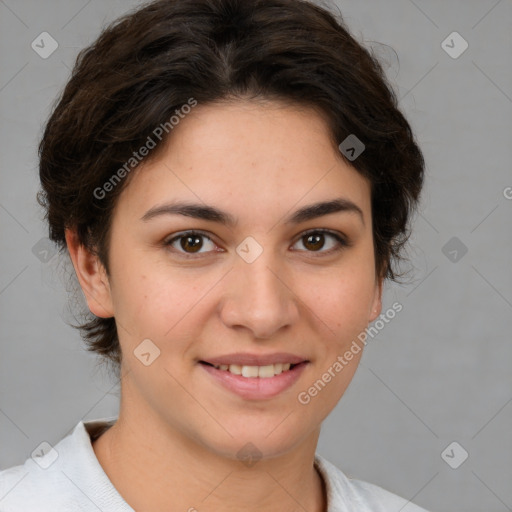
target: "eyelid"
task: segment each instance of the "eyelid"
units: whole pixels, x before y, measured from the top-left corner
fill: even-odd
[[[346,235],[337,231],[332,230],[325,228],[312,228],[307,230],[300,233],[293,245],[306,236],[310,234],[316,233],[329,235],[335,239],[339,243],[338,247],[332,248],[326,251],[306,251],[302,250],[298,252],[305,252],[315,257],[319,257],[336,253],[345,248],[351,247],[352,243]]]
[[[176,241],[187,236],[199,235],[207,239],[217,246],[211,235],[206,232],[199,229],[191,229],[189,230],[185,230],[175,233],[168,237],[162,242],[165,247],[171,247],[172,252],[182,255],[186,257],[193,258],[202,254],[206,254],[210,252],[219,252],[217,251],[209,251],[198,253],[188,253],[174,249],[170,246]]]
[[[295,252],[304,252],[318,257],[335,253],[344,248],[350,247],[352,243],[347,236],[339,232],[325,228],[311,228],[300,233],[296,238],[292,245],[293,246],[304,237],[310,234],[324,234],[329,235],[335,239],[338,242],[339,246],[325,251],[309,251],[301,250]],[[207,239],[216,245],[217,245],[208,232],[198,229],[182,230],[174,234],[164,240],[163,245],[166,247],[171,247],[173,243],[183,237],[190,236],[199,235]],[[201,255],[220,251],[210,251],[195,253],[188,253],[178,250],[172,250],[176,253],[188,258],[192,259],[200,257]]]

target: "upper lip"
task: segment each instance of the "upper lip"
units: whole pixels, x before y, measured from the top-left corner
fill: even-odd
[[[215,365],[229,365],[234,364],[242,366],[262,366],[283,363],[297,364],[303,362],[308,361],[306,358],[289,353],[279,352],[280,353],[264,354],[234,353],[200,360]]]

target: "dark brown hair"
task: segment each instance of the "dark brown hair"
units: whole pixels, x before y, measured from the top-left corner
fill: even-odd
[[[312,107],[324,116],[329,125],[333,143],[337,146],[353,133],[366,147],[350,164],[371,182],[372,213],[376,268],[378,275],[395,281],[399,276],[393,265],[402,259],[403,247],[408,238],[410,217],[417,204],[423,180],[424,160],[407,121],[397,107],[397,99],[377,59],[351,36],[341,17],[313,3],[300,0],[161,0],[146,4],[120,18],[105,28],[94,43],[79,53],[71,76],[48,121],[39,148],[41,189],[38,198],[49,224],[49,237],[66,252],[65,228],[75,228],[81,244],[97,255],[108,273],[109,235],[112,211],[120,194],[134,173],[118,173],[156,131],[193,98],[199,105],[226,100],[249,99],[275,100]],[[115,318],[97,318],[89,312],[88,322],[78,326],[90,349],[119,366],[121,358]],[[170,128],[143,161],[156,158],[172,132]],[[125,178],[105,194],[96,192],[116,174]]]

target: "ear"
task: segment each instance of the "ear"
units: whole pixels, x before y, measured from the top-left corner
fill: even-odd
[[[68,249],[76,274],[82,290],[86,298],[90,311],[98,317],[107,318],[114,316],[110,286],[106,272],[98,257],[85,248],[79,241],[75,230],[65,229],[65,236]]]
[[[369,322],[374,321],[380,314],[382,310],[382,301],[383,281],[384,281],[383,277],[378,277],[376,281],[374,295],[370,312],[369,318]]]

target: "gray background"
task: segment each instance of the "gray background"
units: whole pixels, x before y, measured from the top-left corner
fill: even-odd
[[[365,1],[337,1],[347,23],[358,40],[373,47],[383,62],[424,152],[427,164],[427,182],[420,214],[416,218],[409,252],[413,270],[409,285],[387,284],[383,311],[396,300],[403,304],[403,310],[368,344],[359,371],[343,399],[324,424],[318,450],[349,475],[378,484],[433,511],[496,512],[512,510],[512,309],[511,230],[512,198],[512,128],[512,2],[508,0],[417,0]],[[106,371],[97,366],[96,357],[84,351],[78,332],[64,323],[73,320],[74,303],[83,297],[66,291],[70,269],[58,255],[45,262],[40,249],[48,233],[35,198],[38,186],[36,147],[54,99],[65,83],[77,51],[95,39],[101,27],[140,2],[112,0],[73,1],[0,0],[0,38],[1,42],[0,97],[1,106],[0,273],[1,356],[0,361],[0,469],[21,463],[43,439],[54,445],[81,420],[116,415],[119,388]],[[42,59],[30,46],[42,31],[50,32],[60,46],[48,59]],[[455,30],[470,44],[459,58],[450,57],[440,44]],[[470,457],[455,470],[440,455],[453,440],[462,446],[449,453],[455,461],[465,449]]]

